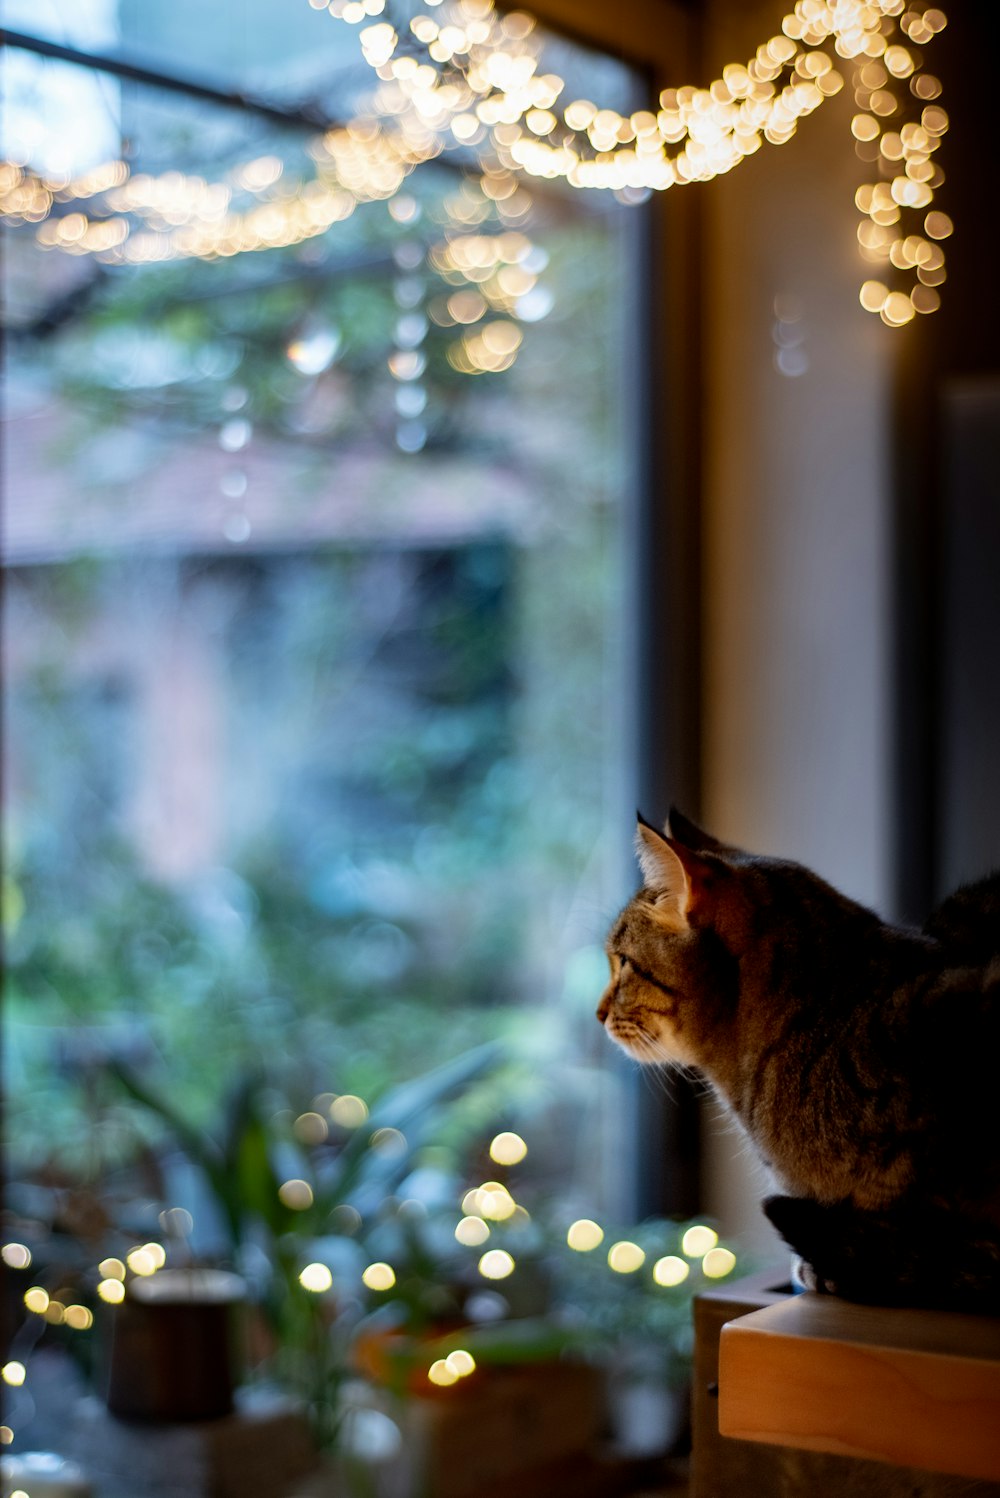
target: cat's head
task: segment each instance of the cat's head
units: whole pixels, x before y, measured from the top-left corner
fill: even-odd
[[[606,946],[612,977],[596,1012],[610,1037],[640,1061],[700,1065],[705,994],[732,987],[723,946],[713,938],[710,913],[717,906],[721,883],[727,882],[736,850],[727,849],[673,809],[663,834],[639,817],[634,841],[644,884],[613,925]]]
[[[818,954],[824,948],[824,932],[836,935],[855,913],[871,917],[798,864],[755,856],[716,840],[673,809],[662,834],[639,817],[635,844],[644,884],[613,925],[606,946],[612,975],[597,1012],[610,1037],[641,1061],[669,1061],[711,1070],[713,1055],[731,1045],[728,1034],[739,1003],[741,1044],[756,1030],[762,1040],[785,996],[779,989],[796,981],[796,952],[808,947]]]

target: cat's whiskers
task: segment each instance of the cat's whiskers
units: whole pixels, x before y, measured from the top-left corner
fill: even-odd
[[[674,1075],[672,1068],[651,1056],[650,1063],[643,1065],[644,1082],[649,1090],[663,1096],[672,1104],[676,1099],[675,1089],[673,1085]]]

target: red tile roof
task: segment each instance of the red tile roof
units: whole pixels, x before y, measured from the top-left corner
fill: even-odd
[[[3,553],[8,565],[61,561],[80,555],[137,550],[187,554],[284,550],[325,543],[452,544],[486,534],[528,532],[534,505],[523,478],[510,467],[465,456],[402,453],[369,441],[327,450],[305,441],[257,435],[237,454],[222,452],[212,431],[189,438],[153,420],[86,432],[80,411],[51,398],[8,411],[3,427]],[[246,475],[246,491],[241,498],[227,498],[221,485],[237,471]]]

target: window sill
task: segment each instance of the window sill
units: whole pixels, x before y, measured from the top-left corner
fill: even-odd
[[[722,1436],[810,1451],[831,1453],[987,1480],[1000,1480],[1000,1319],[854,1305],[828,1297],[808,1294],[784,1297],[724,1325],[721,1336],[719,1374],[719,1431]]]

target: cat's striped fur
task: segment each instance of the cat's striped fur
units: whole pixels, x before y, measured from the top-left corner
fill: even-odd
[[[766,1203],[769,1215],[792,1246],[810,1263],[816,1284],[854,1298],[1000,1309],[1000,1135],[996,1087],[1000,1062],[1000,876],[958,893],[919,932],[890,925],[797,864],[752,855],[717,842],[674,811],[664,835],[640,820],[636,844],[645,884],[614,924],[607,945],[612,977],[597,1013],[610,1036],[643,1062],[667,1061],[699,1069],[738,1118],[786,1194]]]

